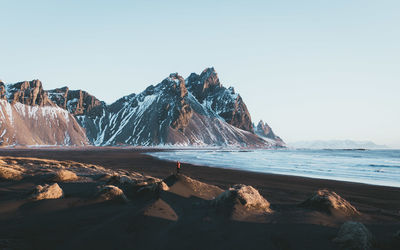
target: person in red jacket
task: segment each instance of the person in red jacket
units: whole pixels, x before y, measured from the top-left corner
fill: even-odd
[[[177,160],[176,167],[176,173],[179,174],[180,172],[181,167],[181,163],[178,161]]]

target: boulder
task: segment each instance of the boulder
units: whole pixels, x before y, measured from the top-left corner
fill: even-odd
[[[325,189],[321,189],[316,192],[309,198],[300,204],[301,206],[321,211],[330,214],[336,214],[348,216],[358,215],[360,214],[354,206],[353,206],[347,201],[341,197],[336,193]]]
[[[55,172],[53,177],[52,178],[53,181],[61,182],[74,181],[78,179],[78,177],[74,172],[67,170],[63,169]]]
[[[192,196],[200,198],[206,200],[212,200],[224,191],[216,186],[205,183],[199,181],[182,174],[175,174],[177,175],[172,175],[163,180],[169,188],[169,191],[180,196],[187,197],[187,198]]]
[[[110,200],[119,201],[128,202],[128,200],[123,191],[119,188],[115,186],[111,185],[105,185],[100,188],[99,193],[98,193],[100,198],[106,201],[112,201]]]
[[[236,207],[236,208],[240,207],[250,211],[261,213],[272,213],[272,210],[270,208],[270,203],[262,196],[260,194],[256,189],[251,186],[249,186],[242,184],[236,184],[215,198],[214,202],[217,207]]]
[[[57,199],[62,197],[63,195],[63,191],[59,186],[57,183],[51,184],[53,185],[45,184],[44,186],[40,185],[36,186],[36,187],[31,197],[34,200],[53,199]]]
[[[372,239],[373,241],[372,235],[368,229],[361,223],[352,221],[348,221],[343,224],[340,228],[337,237],[332,241],[339,244],[342,249],[361,250],[367,250],[372,248]]]
[[[23,177],[23,172],[19,170],[7,167],[0,166],[0,179],[9,180],[21,180]]]

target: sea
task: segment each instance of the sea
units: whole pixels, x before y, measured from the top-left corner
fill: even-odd
[[[266,173],[297,176],[354,182],[387,186],[400,187],[400,150],[375,150],[323,149],[319,150],[307,149],[245,150],[201,149],[190,149],[186,150],[178,149],[147,153],[162,160],[175,161],[206,166]]]

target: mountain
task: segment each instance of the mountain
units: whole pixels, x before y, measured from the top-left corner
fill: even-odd
[[[302,141],[291,143],[290,142],[290,147],[298,148],[321,149],[383,149],[388,147],[384,145],[378,145],[371,141],[363,141],[341,140],[316,140],[314,141]]]
[[[6,85],[0,81],[0,145],[4,146],[9,145],[87,145],[88,141],[85,132],[69,112],[59,107],[48,98],[47,93],[43,90],[42,83],[38,80],[34,80],[29,82],[21,82],[14,84]]]
[[[164,145],[227,146],[260,147],[280,147],[284,146],[283,140],[273,134],[272,130],[268,127],[272,134],[262,134],[260,129],[255,130],[248,110],[242,98],[232,87],[227,88],[222,85],[214,68],[207,68],[200,74],[193,73],[185,79],[177,73],[173,73],[156,85],[151,85],[139,94],[131,94],[123,97],[109,105],[83,90],[71,90],[67,87],[60,88],[44,91],[39,80],[0,87],[0,97],[4,96],[13,105],[18,103],[33,107],[53,109],[61,109],[69,114],[70,122],[77,122],[85,133],[89,142],[97,146],[132,145],[143,145],[147,146]],[[83,138],[79,133],[77,141]]]
[[[261,119],[258,124],[255,128],[255,133],[259,136],[263,138],[268,141],[274,141],[279,146],[285,147],[285,144],[281,138],[275,134],[270,126],[266,123],[264,123]]]

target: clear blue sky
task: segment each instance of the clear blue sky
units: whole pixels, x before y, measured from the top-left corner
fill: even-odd
[[[377,143],[400,147],[400,1],[339,0],[291,1],[122,1],[34,1],[0,0],[1,19],[0,24],[0,79],[8,83],[34,79],[41,79],[46,89],[67,85],[73,89],[84,89],[109,103],[124,95],[141,92],[148,85],[158,83],[171,72],[178,72],[185,77],[192,72],[201,72],[205,67],[214,66],[225,86],[233,85],[246,101],[254,121],[264,118],[285,141],[321,139],[340,139],[371,140]]]

